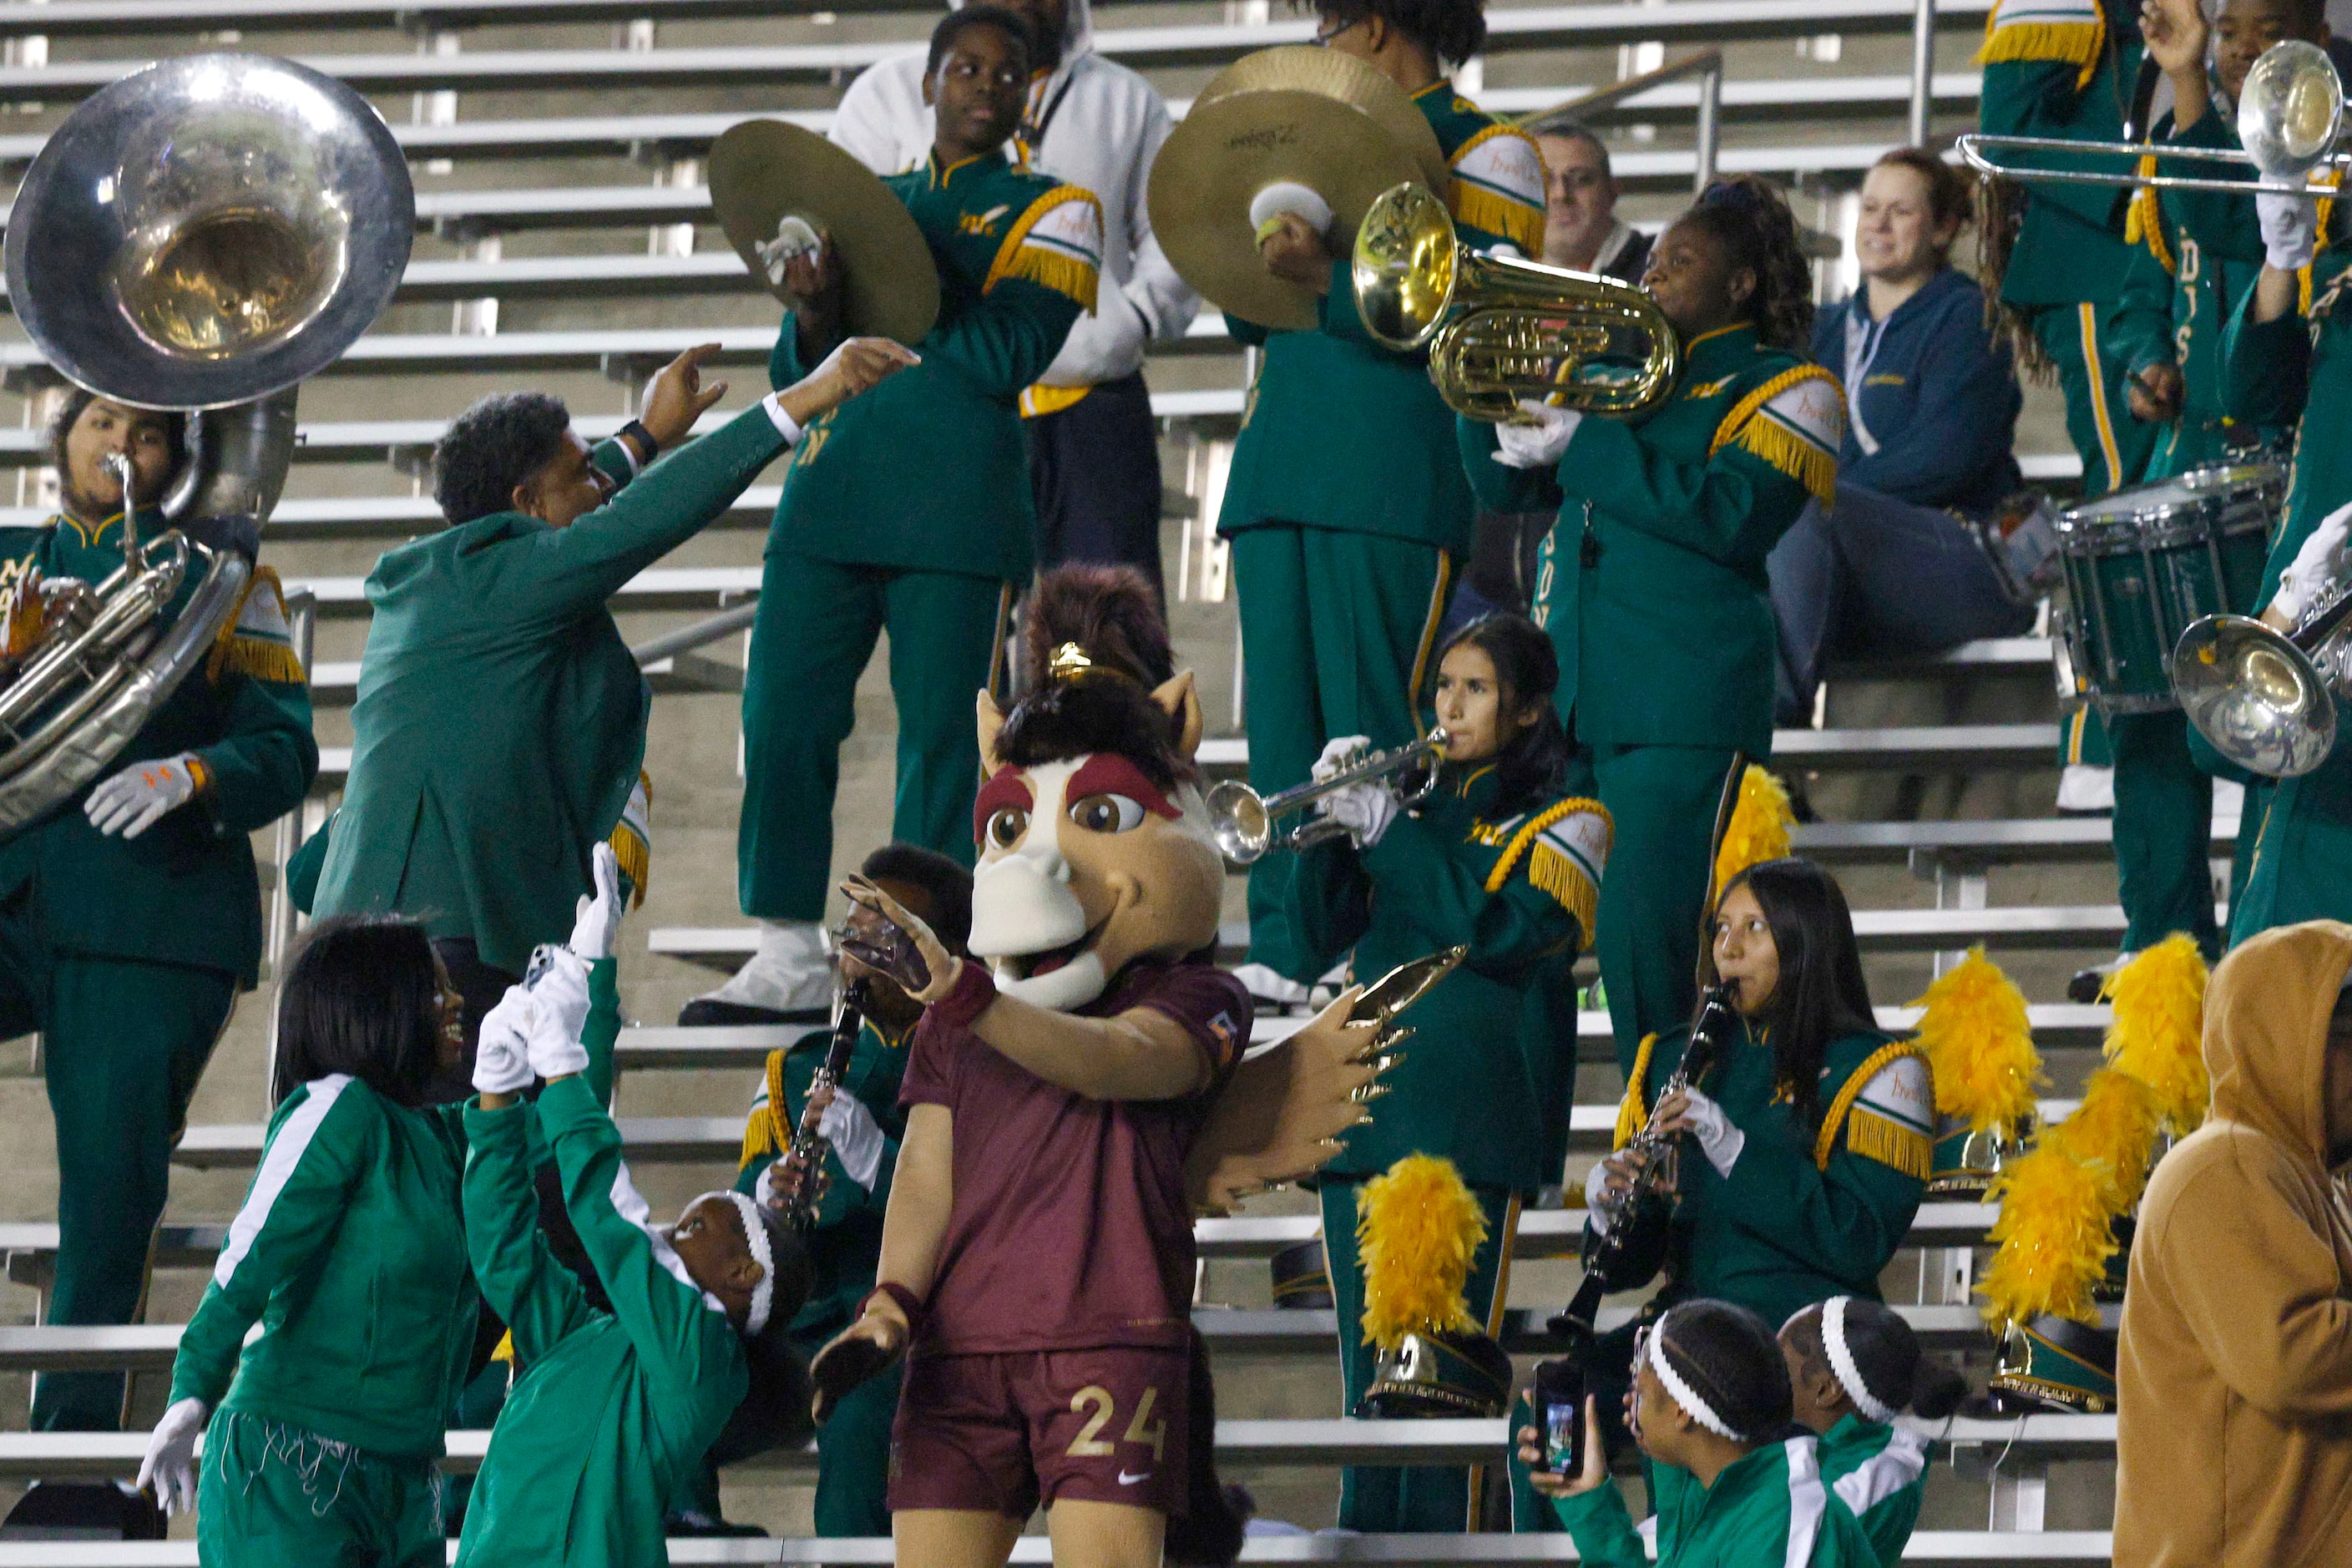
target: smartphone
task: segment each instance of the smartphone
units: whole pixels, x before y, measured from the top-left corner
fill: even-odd
[[[1571,1476],[1581,1474],[1584,1460],[1586,1384],[1581,1368],[1573,1359],[1542,1361],[1535,1366],[1532,1403],[1543,1455],[1542,1469],[1550,1475]]]

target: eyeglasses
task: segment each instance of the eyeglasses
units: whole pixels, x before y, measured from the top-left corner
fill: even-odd
[[[1360,24],[1365,19],[1360,17],[1349,21],[1328,21],[1318,25],[1312,40],[1317,47],[1327,47],[1335,39]]]

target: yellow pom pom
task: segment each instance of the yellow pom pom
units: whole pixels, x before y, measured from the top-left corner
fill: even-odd
[[[1737,875],[1753,865],[1789,855],[1795,819],[1790,796],[1784,785],[1763,767],[1750,764],[1742,776],[1738,796],[1716,862],[1715,887],[1718,893]]]
[[[2007,1163],[1994,1180],[1990,1197],[2000,1205],[2000,1214],[1988,1237],[1999,1247],[1977,1290],[1984,1299],[1983,1315],[1995,1329],[2049,1312],[2084,1322],[2096,1322],[2092,1293],[2116,1247],[2111,1232],[2112,1216],[2102,1200],[2100,1173],[2073,1160],[2063,1148],[2046,1143]]]
[[[1929,1062],[1938,1111],[1965,1119],[1975,1132],[1998,1128],[2011,1133],[2034,1106],[2036,1088],[2042,1082],[2039,1054],[2032,1042],[2026,1004],[2021,991],[1978,947],[1958,965],[1937,980],[1915,1004],[1926,1009],[1916,1033]]]
[[[2078,1109],[2061,1125],[2045,1131],[2041,1142],[2059,1150],[2099,1177],[2101,1202],[2110,1217],[2125,1213],[2136,1204],[2146,1181],[2158,1117],[2153,1096],[2143,1083],[2113,1068],[2102,1068],[2092,1074]]]
[[[1416,1153],[1401,1158],[1385,1173],[1366,1183],[1359,1192],[1357,1238],[1364,1281],[1364,1342],[1392,1351],[1408,1333],[1467,1332],[1479,1327],[1468,1310],[1464,1291],[1476,1251],[1488,1234],[1484,1213],[1451,1161]]]
[[[2201,1054],[2202,1005],[2209,972],[2192,937],[2178,931],[2138,954],[2105,982],[2105,992],[2114,1004],[2114,1017],[2103,1050],[2109,1065],[2140,1082],[2150,1091],[2157,1113],[2182,1134],[2194,1130],[2205,1118],[2210,1089]]]

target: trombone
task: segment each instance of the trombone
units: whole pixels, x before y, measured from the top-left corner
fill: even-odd
[[[1273,849],[1299,849],[1349,831],[1342,824],[1327,817],[1301,823],[1286,831],[1276,830],[1279,819],[1304,810],[1340,789],[1415,769],[1423,769],[1425,776],[1398,795],[1401,805],[1418,805],[1435,790],[1438,764],[1451,739],[1442,724],[1416,742],[1385,751],[1371,752],[1325,780],[1308,782],[1264,797],[1241,781],[1223,781],[1210,791],[1205,801],[1212,835],[1225,858],[1235,865],[1249,866]]]
[[[2236,110],[2236,129],[2242,150],[2177,148],[2139,142],[2085,142],[2055,138],[1967,133],[1958,137],[1955,147],[1968,163],[1981,174],[2029,182],[2067,183],[2137,189],[2202,191],[2231,195],[2276,194],[2317,200],[2340,195],[2335,184],[2306,177],[2326,163],[2339,179],[2352,154],[2336,151],[2345,110],[2343,88],[2326,52],[2310,43],[2288,39],[2267,48],[2250,69]],[[2203,163],[2253,170],[2257,178],[2045,169],[2000,160],[2004,152],[2140,158],[2153,155],[2170,164]]]

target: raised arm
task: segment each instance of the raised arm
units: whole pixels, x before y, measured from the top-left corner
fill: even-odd
[[[508,1324],[520,1364],[529,1365],[586,1320],[590,1312],[584,1290],[576,1278],[554,1258],[540,1228],[528,1124],[534,1112],[529,1106],[512,1101],[494,1110],[470,1104],[463,1113],[468,1147],[464,1181],[466,1231],[475,1277],[490,1309]]]

